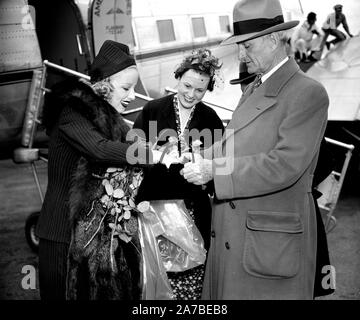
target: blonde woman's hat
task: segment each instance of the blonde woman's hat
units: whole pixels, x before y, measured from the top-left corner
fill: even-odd
[[[130,55],[129,47],[125,44],[110,40],[106,40],[101,47],[91,66],[89,73],[91,78],[91,82],[95,82],[100,81],[132,65],[136,65],[135,61],[132,55]]]
[[[297,25],[300,21],[292,21],[284,22],[284,19],[281,6],[279,0],[240,0],[235,5],[233,11],[233,30],[234,34],[222,42],[221,45],[239,43],[269,34],[274,32],[291,29]]]

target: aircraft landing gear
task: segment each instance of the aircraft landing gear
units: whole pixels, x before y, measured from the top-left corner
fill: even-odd
[[[38,253],[39,243],[39,238],[36,236],[35,231],[38,220],[40,213],[38,212],[33,212],[27,219],[25,225],[25,234],[28,245],[29,245],[33,252]]]

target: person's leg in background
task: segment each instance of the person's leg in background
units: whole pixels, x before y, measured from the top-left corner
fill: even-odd
[[[342,32],[336,29],[329,29],[330,33],[328,34],[335,36],[335,39],[334,39],[328,43],[332,44],[331,43],[335,45],[337,43],[345,40],[346,38],[345,34]]]
[[[311,40],[309,46],[310,54],[307,58],[311,61],[316,61],[321,59],[321,52],[320,50],[323,37],[322,35],[316,37]]]
[[[68,244],[44,239],[40,239],[39,248],[39,278],[40,296],[42,300],[65,300],[66,296],[66,282],[67,266]]]
[[[322,29],[324,33],[324,35],[321,42],[319,50],[320,51],[322,52],[324,47],[326,43],[326,41],[328,37],[330,34],[329,29]]]
[[[304,61],[305,61],[307,57],[306,42],[304,39],[297,39],[295,42],[295,53],[298,52],[298,56],[296,53],[295,56],[295,57],[299,56],[299,60]]]

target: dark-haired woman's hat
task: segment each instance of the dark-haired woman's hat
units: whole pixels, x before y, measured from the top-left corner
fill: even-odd
[[[89,74],[91,82],[97,82],[102,80],[132,65],[136,65],[134,58],[130,54],[129,47],[124,44],[110,40],[106,40],[101,47],[91,66]]]
[[[255,79],[256,75],[257,74],[252,74],[248,73],[247,69],[246,64],[245,62],[240,62],[239,67],[239,78],[230,80],[230,84],[234,85],[239,84],[248,84],[252,82]]]
[[[234,35],[224,40],[221,45],[233,44],[234,43],[239,43],[266,35],[274,32],[291,29],[297,25],[300,21],[292,21],[284,22],[284,19],[281,6],[279,0],[240,0],[235,5],[233,11],[233,29]]]

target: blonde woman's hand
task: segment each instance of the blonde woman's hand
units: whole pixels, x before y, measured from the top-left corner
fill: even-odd
[[[164,159],[163,157],[162,163],[166,165],[167,168],[169,168],[171,164],[177,163],[181,163],[180,162],[179,158],[177,154],[176,155],[174,154],[165,154]]]

